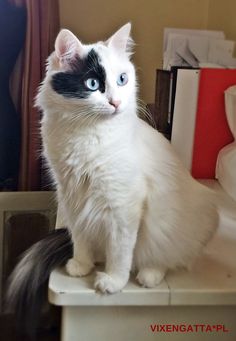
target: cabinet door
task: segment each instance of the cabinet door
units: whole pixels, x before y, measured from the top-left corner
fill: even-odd
[[[56,210],[55,192],[1,192],[0,195],[0,306],[1,308],[2,295],[6,282],[8,276],[19,259],[19,255],[27,249],[33,244],[44,237],[55,226]]]

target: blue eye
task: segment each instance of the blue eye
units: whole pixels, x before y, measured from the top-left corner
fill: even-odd
[[[98,79],[94,78],[90,78],[86,80],[85,83],[86,86],[89,90],[94,91],[98,90],[100,84],[99,83]]]
[[[117,85],[122,86],[126,85],[128,81],[128,77],[126,73],[121,73],[123,74],[120,74],[117,80]]]

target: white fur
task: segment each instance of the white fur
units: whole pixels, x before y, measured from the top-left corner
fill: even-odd
[[[122,289],[128,281],[131,268],[138,273],[137,278],[142,286],[153,287],[160,282],[168,269],[190,266],[217,227],[218,215],[213,203],[212,193],[193,179],[182,165],[166,139],[137,116],[135,71],[126,48],[126,44],[120,44],[121,39],[128,41],[130,28],[129,23],[125,29],[121,30],[106,42],[86,46],[78,43],[80,54],[86,54],[93,47],[99,54],[107,74],[106,93],[95,92],[89,99],[67,99],[53,91],[50,84],[52,74],[68,67],[58,53],[70,48],[70,44],[75,49],[74,37],[64,31],[57,40],[58,51],[50,56],[47,74],[37,97],[37,105],[43,110],[42,131],[44,154],[47,159],[57,186],[58,199],[68,226],[71,230],[74,244],[74,258],[67,263],[67,272],[73,276],[84,276],[90,272],[98,258],[105,260],[105,272],[98,273],[95,282],[95,287],[102,292],[114,293]],[[121,72],[127,72],[129,80],[126,86],[118,87],[115,81]],[[110,98],[121,101],[117,114],[109,103]],[[63,40],[66,35],[66,46],[63,46]],[[69,55],[73,54],[73,50],[69,50]]]

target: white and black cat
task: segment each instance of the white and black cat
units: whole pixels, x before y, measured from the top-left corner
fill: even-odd
[[[92,271],[97,261],[104,261],[104,272],[97,273],[94,287],[104,293],[114,293],[123,289],[129,279],[130,271],[134,271],[138,282],[144,287],[153,287],[159,284],[168,270],[180,267],[190,267],[217,228],[218,222],[218,215],[214,200],[214,193],[194,180],[180,162],[168,141],[159,133],[137,116],[137,85],[134,66],[130,60],[132,44],[130,36],[131,24],[126,24],[106,41],[84,46],[69,30],[62,30],[56,39],[55,50],[49,58],[46,77],[41,86],[37,98],[37,105],[43,112],[41,129],[44,153],[57,187],[58,200],[65,224],[70,231],[74,249],[73,258],[70,240],[67,230],[56,230],[50,237],[50,242],[44,240],[34,246],[19,264],[13,274],[9,294],[13,306],[18,307],[22,293],[32,299],[28,291],[36,292],[42,275],[46,278],[54,267],[67,261],[66,270],[70,276],[85,276]]]

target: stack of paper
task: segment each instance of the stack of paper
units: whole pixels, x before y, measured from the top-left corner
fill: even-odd
[[[163,68],[166,70],[170,70],[172,66],[179,66],[186,67],[184,66],[195,67],[234,68],[236,67],[236,60],[233,56],[235,41],[226,40],[223,31],[194,30],[167,28],[165,27],[164,32]]]

